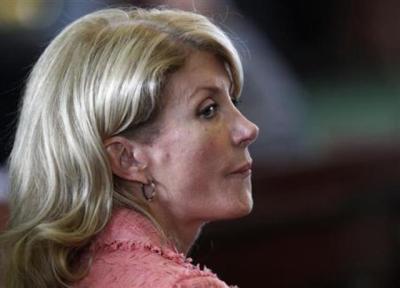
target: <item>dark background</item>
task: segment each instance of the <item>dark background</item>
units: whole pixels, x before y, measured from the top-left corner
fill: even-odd
[[[400,2],[393,0],[371,1],[352,0],[300,1],[278,0],[224,2],[225,8],[235,4],[240,18],[256,31],[260,43],[268,43],[268,63],[280,60],[276,67],[283,67],[298,92],[287,98],[281,114],[271,111],[269,121],[274,121],[275,117],[291,118],[293,114],[298,115],[287,126],[271,128],[261,119],[259,125],[266,126],[254,148],[254,190],[255,208],[251,215],[239,220],[212,224],[207,227],[191,252],[196,261],[205,264],[229,284],[236,284],[242,287],[283,287],[387,288],[400,286],[400,209],[400,93]],[[148,5],[147,1],[55,1],[16,0],[0,2],[0,161],[4,164],[10,150],[16,120],[18,100],[31,67],[51,38],[64,26],[76,18],[95,9],[121,4]],[[259,47],[256,53],[249,44],[249,52],[256,58],[265,51]],[[269,74],[258,71],[258,76],[268,84]],[[252,66],[248,65],[247,79],[252,83]],[[244,111],[253,111],[253,104],[246,104]],[[275,97],[281,100],[278,89]],[[188,1],[199,5],[200,1]]]

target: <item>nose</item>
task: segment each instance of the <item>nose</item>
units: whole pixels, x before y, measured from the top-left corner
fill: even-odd
[[[248,146],[252,143],[257,139],[259,133],[259,129],[258,126],[249,120],[243,115],[239,112],[239,114],[237,120],[234,125],[232,133],[232,139],[235,146],[239,146],[244,148]]]

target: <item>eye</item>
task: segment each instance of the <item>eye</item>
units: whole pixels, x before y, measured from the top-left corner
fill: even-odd
[[[237,107],[242,103],[242,100],[237,98],[231,98],[231,100],[234,106]]]
[[[201,109],[199,113],[201,117],[206,119],[210,119],[215,116],[215,112],[216,113],[218,109],[218,105],[215,103],[208,105],[205,108]]]

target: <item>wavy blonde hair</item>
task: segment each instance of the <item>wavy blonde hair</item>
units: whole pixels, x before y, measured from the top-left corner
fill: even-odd
[[[113,177],[103,143],[109,137],[126,132],[139,131],[154,119],[162,105],[162,91],[168,76],[182,66],[193,49],[209,51],[220,57],[227,67],[234,87],[233,95],[239,95],[242,87],[242,68],[238,54],[226,34],[205,17],[194,13],[164,9],[106,9],[84,16],[68,26],[50,43],[35,65],[28,81],[22,103],[15,141],[9,162],[11,183],[10,209],[11,213],[8,229],[1,237],[5,268],[5,287],[65,287],[82,277],[90,266],[77,265],[78,256],[94,236],[106,226],[115,205],[126,205],[141,212],[151,218],[144,203],[130,191],[119,189],[118,181]]]

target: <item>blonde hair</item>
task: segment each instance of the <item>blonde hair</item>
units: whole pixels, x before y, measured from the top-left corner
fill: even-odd
[[[0,238],[4,249],[6,287],[65,287],[82,277],[87,269],[80,267],[76,270],[79,252],[86,247],[92,238],[105,227],[111,215],[113,206],[122,204],[138,210],[150,217],[144,204],[125,189],[118,189],[117,181],[113,177],[102,142],[109,137],[129,131],[137,131],[150,122],[161,108],[162,92],[168,75],[181,68],[192,49],[209,51],[221,58],[228,68],[234,88],[233,95],[239,96],[242,85],[242,68],[238,54],[226,34],[205,17],[194,13],[164,9],[106,9],[84,16],[68,26],[50,43],[35,65],[29,78],[23,99],[15,141],[9,162],[11,183],[10,209],[11,213],[8,229]]]

